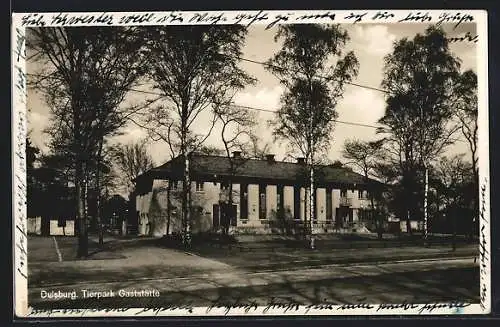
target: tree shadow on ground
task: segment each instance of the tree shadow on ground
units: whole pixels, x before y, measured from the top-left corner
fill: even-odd
[[[447,302],[457,300],[472,303],[479,301],[479,270],[475,268],[453,269],[444,270],[398,273],[391,272],[389,268],[381,275],[318,280],[292,281],[288,276],[264,275],[259,277],[259,281],[254,283],[250,277],[244,287],[233,282],[215,281],[209,278],[198,277],[192,280],[193,289],[182,284],[171,284],[168,292],[160,292],[160,297],[120,297],[67,300],[55,302],[43,302],[31,295],[30,304],[37,309],[60,308],[113,308],[176,307],[203,306],[222,307],[236,305],[254,304],[260,306],[266,306],[273,303],[308,305],[326,303],[330,304],[387,303],[418,303]],[[155,289],[159,282],[153,280],[148,283],[126,282],[121,284],[120,289]],[[195,286],[205,285],[200,289]]]

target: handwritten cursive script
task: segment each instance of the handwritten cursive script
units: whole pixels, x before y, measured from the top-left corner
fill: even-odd
[[[418,311],[420,314],[425,313],[432,313],[434,310],[439,309],[448,308],[450,309],[457,308],[461,309],[471,305],[472,304],[458,301],[451,301],[453,302],[445,303],[429,303],[422,305],[420,309]]]
[[[448,40],[450,43],[465,42],[477,43],[479,40],[479,35],[474,35],[469,32],[467,32],[461,36],[457,36],[449,37]]]
[[[155,316],[159,315],[162,312],[178,310],[180,310],[184,311],[188,313],[193,313],[193,311],[194,307],[192,303],[180,304],[175,304],[171,303],[173,304],[163,304],[162,306],[156,307],[152,307],[144,308],[134,314],[137,315],[150,312],[151,313]]]
[[[480,188],[481,201],[480,204],[480,220],[481,224],[480,235],[479,249],[480,263],[480,278],[481,282],[480,299],[480,305],[483,310],[486,308],[486,302],[488,298],[488,289],[486,283],[487,278],[489,277],[489,273],[487,270],[488,260],[489,262],[488,256],[489,252],[486,232],[488,231],[486,229],[489,225],[489,221],[486,210],[486,200],[487,180],[485,179]]]
[[[244,310],[245,314],[252,310],[255,311],[258,309],[258,305],[255,301],[249,302],[243,302],[239,299],[230,301],[228,300],[224,300],[219,298],[215,301],[206,309],[206,313],[208,313],[214,309],[219,309],[223,308],[224,310],[224,314],[227,315],[233,309],[240,309]]]
[[[294,22],[298,23],[331,22],[335,21],[356,24],[364,21],[377,22],[417,22],[426,23],[434,21],[437,26],[447,23],[454,23],[454,29],[462,24],[474,21],[474,16],[460,12],[440,12],[439,16],[431,11],[412,11],[401,14],[397,12],[387,11],[369,11],[351,12],[340,17],[340,12],[328,11],[296,12],[271,11],[259,10],[261,11],[219,12],[183,12],[179,11],[163,12],[117,13],[64,13],[44,14],[38,13],[24,14],[21,18],[22,26],[39,27],[50,26],[100,25],[165,24],[239,24],[249,26],[256,24],[266,24],[266,30],[280,23],[284,24]]]
[[[472,15],[459,12],[455,13],[444,13],[439,16],[437,21],[436,26],[440,26],[444,23],[456,23],[453,28],[455,29],[460,25],[463,23],[472,22],[474,21],[474,17]]]
[[[343,18],[347,19],[345,20],[351,20],[355,23],[354,24],[362,21],[362,19],[368,14],[365,12],[363,13],[351,13]]]
[[[27,279],[27,248],[26,201],[27,203],[26,194],[27,190],[26,183],[26,158],[25,154],[26,138],[26,123],[24,106],[26,103],[26,76],[24,70],[25,49],[26,37],[23,29],[16,28],[16,48],[13,50],[16,57],[16,63],[14,66],[14,76],[16,92],[14,102],[21,107],[16,109],[17,119],[15,127],[16,133],[15,138],[16,142],[14,147],[15,165],[14,170],[15,222],[16,238],[15,236],[16,257],[15,261],[16,265],[16,270],[23,278]]]
[[[399,22],[428,22],[432,21],[433,18],[432,17],[428,12],[423,13],[421,12],[410,12],[406,17],[398,21]]]
[[[410,303],[405,300],[403,303],[397,304],[382,304],[378,305],[376,312],[383,310],[402,310],[406,311],[411,309],[415,309],[418,308],[419,305],[418,304]]]
[[[289,300],[288,302],[283,302],[277,299],[273,298],[272,298],[268,305],[263,309],[263,313],[265,314],[270,310],[281,310],[285,313],[289,312],[290,311],[297,311],[300,309],[301,305],[293,300]]]

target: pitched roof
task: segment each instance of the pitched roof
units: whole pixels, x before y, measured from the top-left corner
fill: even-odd
[[[295,182],[301,178],[307,178],[307,168],[304,164],[276,161],[242,158],[237,161],[235,172],[233,176],[236,178],[246,178],[260,180],[279,180]],[[202,176],[206,179],[215,179],[230,175],[230,159],[224,156],[218,156],[194,154],[191,158],[191,172],[193,176]],[[356,184],[360,185],[366,183],[365,177],[346,168],[336,168],[325,165],[318,165],[315,172],[317,178],[324,183],[345,184]],[[178,157],[158,167],[152,169],[143,175],[158,179],[167,178],[181,178],[183,170],[183,163],[180,157]]]

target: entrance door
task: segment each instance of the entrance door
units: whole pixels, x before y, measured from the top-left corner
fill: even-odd
[[[233,227],[237,226],[237,205],[234,205],[233,203],[231,210],[230,216],[231,218],[231,222],[230,222]]]
[[[231,208],[227,203],[222,203],[218,205],[219,219],[219,225],[226,227],[232,226],[236,226],[237,224],[237,205],[232,204]]]
[[[220,208],[218,204],[214,204],[213,207],[213,229],[216,230],[219,228],[220,224]]]
[[[350,221],[352,221],[352,209],[346,206],[340,206],[340,208],[338,208],[340,226],[341,228],[345,228],[348,227]]]

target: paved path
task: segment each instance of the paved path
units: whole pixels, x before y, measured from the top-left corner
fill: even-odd
[[[335,280],[341,283],[345,279],[362,277],[367,278],[383,275],[391,275],[405,273],[433,271],[442,271],[442,276],[449,269],[460,269],[477,267],[472,258],[464,258],[460,259],[449,259],[386,263],[382,264],[330,265],[320,267],[301,269],[290,269],[279,271],[268,271],[257,273],[250,273],[233,269],[215,271],[183,277],[160,277],[152,276],[148,278],[141,278],[117,281],[89,280],[63,285],[52,285],[48,284],[42,287],[33,287],[29,289],[30,303],[34,304],[41,301],[40,294],[41,290],[67,292],[75,290],[79,292],[83,289],[96,291],[109,290],[117,292],[121,289],[139,290],[143,289],[158,290],[162,296],[166,296],[170,293],[191,293],[202,294],[212,290],[223,289],[251,288],[262,287],[273,287],[273,285],[294,285],[304,283],[310,283]],[[413,282],[418,283],[418,279]]]
[[[408,298],[414,293],[429,298],[438,297],[463,296],[468,299],[476,298],[478,265],[474,260],[474,251],[464,247],[453,253],[457,258],[449,258],[450,250],[444,248],[360,249],[356,250],[288,251],[245,253],[217,251],[202,256],[177,250],[158,247],[152,239],[107,240],[106,260],[76,260],[70,255],[76,239],[56,238],[57,248],[52,238],[40,239],[29,242],[29,301],[31,305],[49,305],[52,300],[41,298],[41,291],[74,291],[80,294],[84,289],[97,291],[126,289],[131,290],[154,289],[160,292],[161,298],[128,298],[126,303],[110,299],[101,299],[99,303],[113,306],[128,305],[139,306],[160,304],[166,301],[193,301],[197,303],[210,303],[221,296],[244,297],[254,296],[264,302],[272,296],[292,297],[306,301],[328,295],[335,297],[339,301],[349,301],[354,296],[366,296],[383,300],[385,295],[390,299]],[[84,306],[81,298],[64,305]],[[433,259],[421,259],[424,254],[433,255]],[[59,261],[58,248],[63,261]]]

